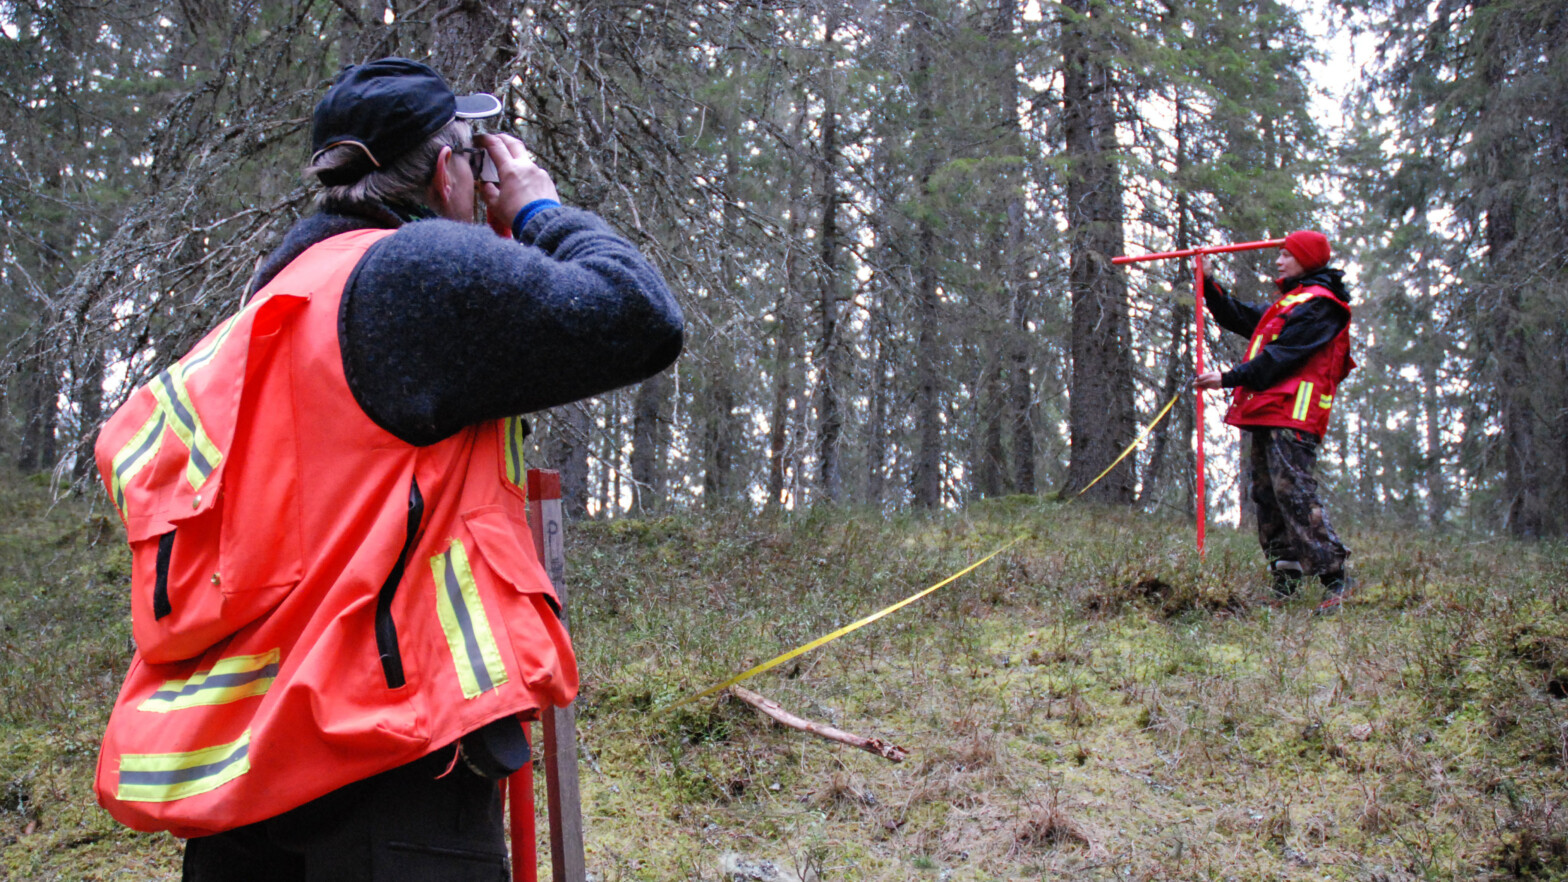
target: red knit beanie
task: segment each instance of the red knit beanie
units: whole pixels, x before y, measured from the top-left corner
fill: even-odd
[[[1330,261],[1332,254],[1328,240],[1323,234],[1313,231],[1302,230],[1290,233],[1284,240],[1284,248],[1295,258],[1305,272],[1325,266]]]

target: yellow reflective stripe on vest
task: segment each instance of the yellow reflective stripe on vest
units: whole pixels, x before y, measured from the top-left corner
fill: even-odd
[[[1298,293],[1283,298],[1274,305],[1268,312],[1281,311],[1287,311],[1297,305],[1316,296],[1312,293]],[[1261,334],[1256,334],[1251,342],[1246,355],[1246,361],[1257,357],[1266,343],[1278,339],[1279,335],[1275,333],[1269,341],[1264,341]]]
[[[1296,420],[1306,420],[1313,400],[1314,383],[1306,381],[1301,381],[1297,388],[1292,418]]]
[[[1245,359],[1250,360],[1256,357],[1266,345],[1278,339],[1279,334],[1274,334],[1268,341],[1264,341],[1260,335],[1253,340],[1250,348]]]
[[[128,517],[125,486],[144,466],[153,461],[161,445],[166,418],[163,408],[159,405],[142,426],[114,458],[111,463],[111,491],[114,503],[124,519]]]
[[[264,653],[221,659],[210,668],[199,671],[188,679],[167,681],[137,707],[140,711],[163,713],[193,707],[225,704],[264,694],[277,676],[281,657],[279,648]]]
[[[193,355],[184,363],[181,369],[181,378],[189,378],[195,370],[199,368],[212,359],[232,331],[246,310],[241,310],[228,320],[211,344]]]
[[[222,454],[204,431],[182,380],[174,374],[177,368],[164,371],[151,383],[151,390],[169,417],[169,425],[189,451],[186,476],[193,489],[198,489],[222,460]]]
[[[222,455],[203,430],[184,384],[191,373],[211,360],[228,337],[244,311],[228,319],[213,342],[184,363],[175,365],[155,378],[149,386],[158,404],[146,422],[114,458],[111,465],[111,494],[123,518],[128,516],[124,487],[138,471],[154,459],[160,447],[165,426],[171,426],[191,453],[186,479],[197,489],[222,459]]]
[[[437,588],[437,605],[438,613],[453,659],[464,697],[470,699],[500,686],[509,680],[485,613],[463,544],[455,539],[448,551],[430,559]]]
[[[123,801],[142,802],[168,802],[211,791],[249,771],[248,753],[250,734],[248,729],[237,741],[187,752],[160,754],[124,754],[120,759],[117,798]]]
[[[526,434],[525,428],[526,424],[522,417],[510,417],[503,422],[503,429],[506,440],[504,455],[507,480],[526,492],[526,471],[524,459],[523,445]]]
[[[1330,409],[1332,404],[1333,396],[1326,394],[1320,397],[1319,406],[1324,409]]]

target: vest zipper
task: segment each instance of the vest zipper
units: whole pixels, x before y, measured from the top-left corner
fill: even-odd
[[[395,623],[391,614],[392,602],[415,544],[422,518],[424,501],[416,479],[412,479],[408,503],[405,540],[397,561],[378,592],[375,621],[375,634],[378,652],[388,688],[394,689],[402,687],[405,682]]]

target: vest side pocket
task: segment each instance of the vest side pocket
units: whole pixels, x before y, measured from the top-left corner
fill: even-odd
[[[508,638],[505,642],[525,683],[556,705],[566,705],[576,694],[578,676],[571,641],[559,614],[559,603],[549,577],[536,557],[527,527],[517,523],[499,506],[485,506],[462,514],[463,522],[473,540],[476,577],[494,586],[492,593],[503,613]]]

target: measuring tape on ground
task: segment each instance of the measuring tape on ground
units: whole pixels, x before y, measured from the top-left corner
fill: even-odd
[[[1026,538],[1027,534],[1021,534],[965,568],[915,594],[846,626],[787,652],[700,692],[666,706],[660,710],[670,710],[712,695],[764,672],[872,623],[926,596],[969,573]]]
[[[966,575],[1026,538],[1026,534],[1021,534],[963,569],[932,585],[900,601],[848,625],[764,662],[711,687],[665,706],[659,711],[668,711],[710,696],[767,671],[872,623],[915,602]],[[1147,438],[1149,434],[1170,411],[1178,399],[1179,395],[1169,401],[1131,444],[1099,475],[1069,500],[1076,499],[1107,475]]]

